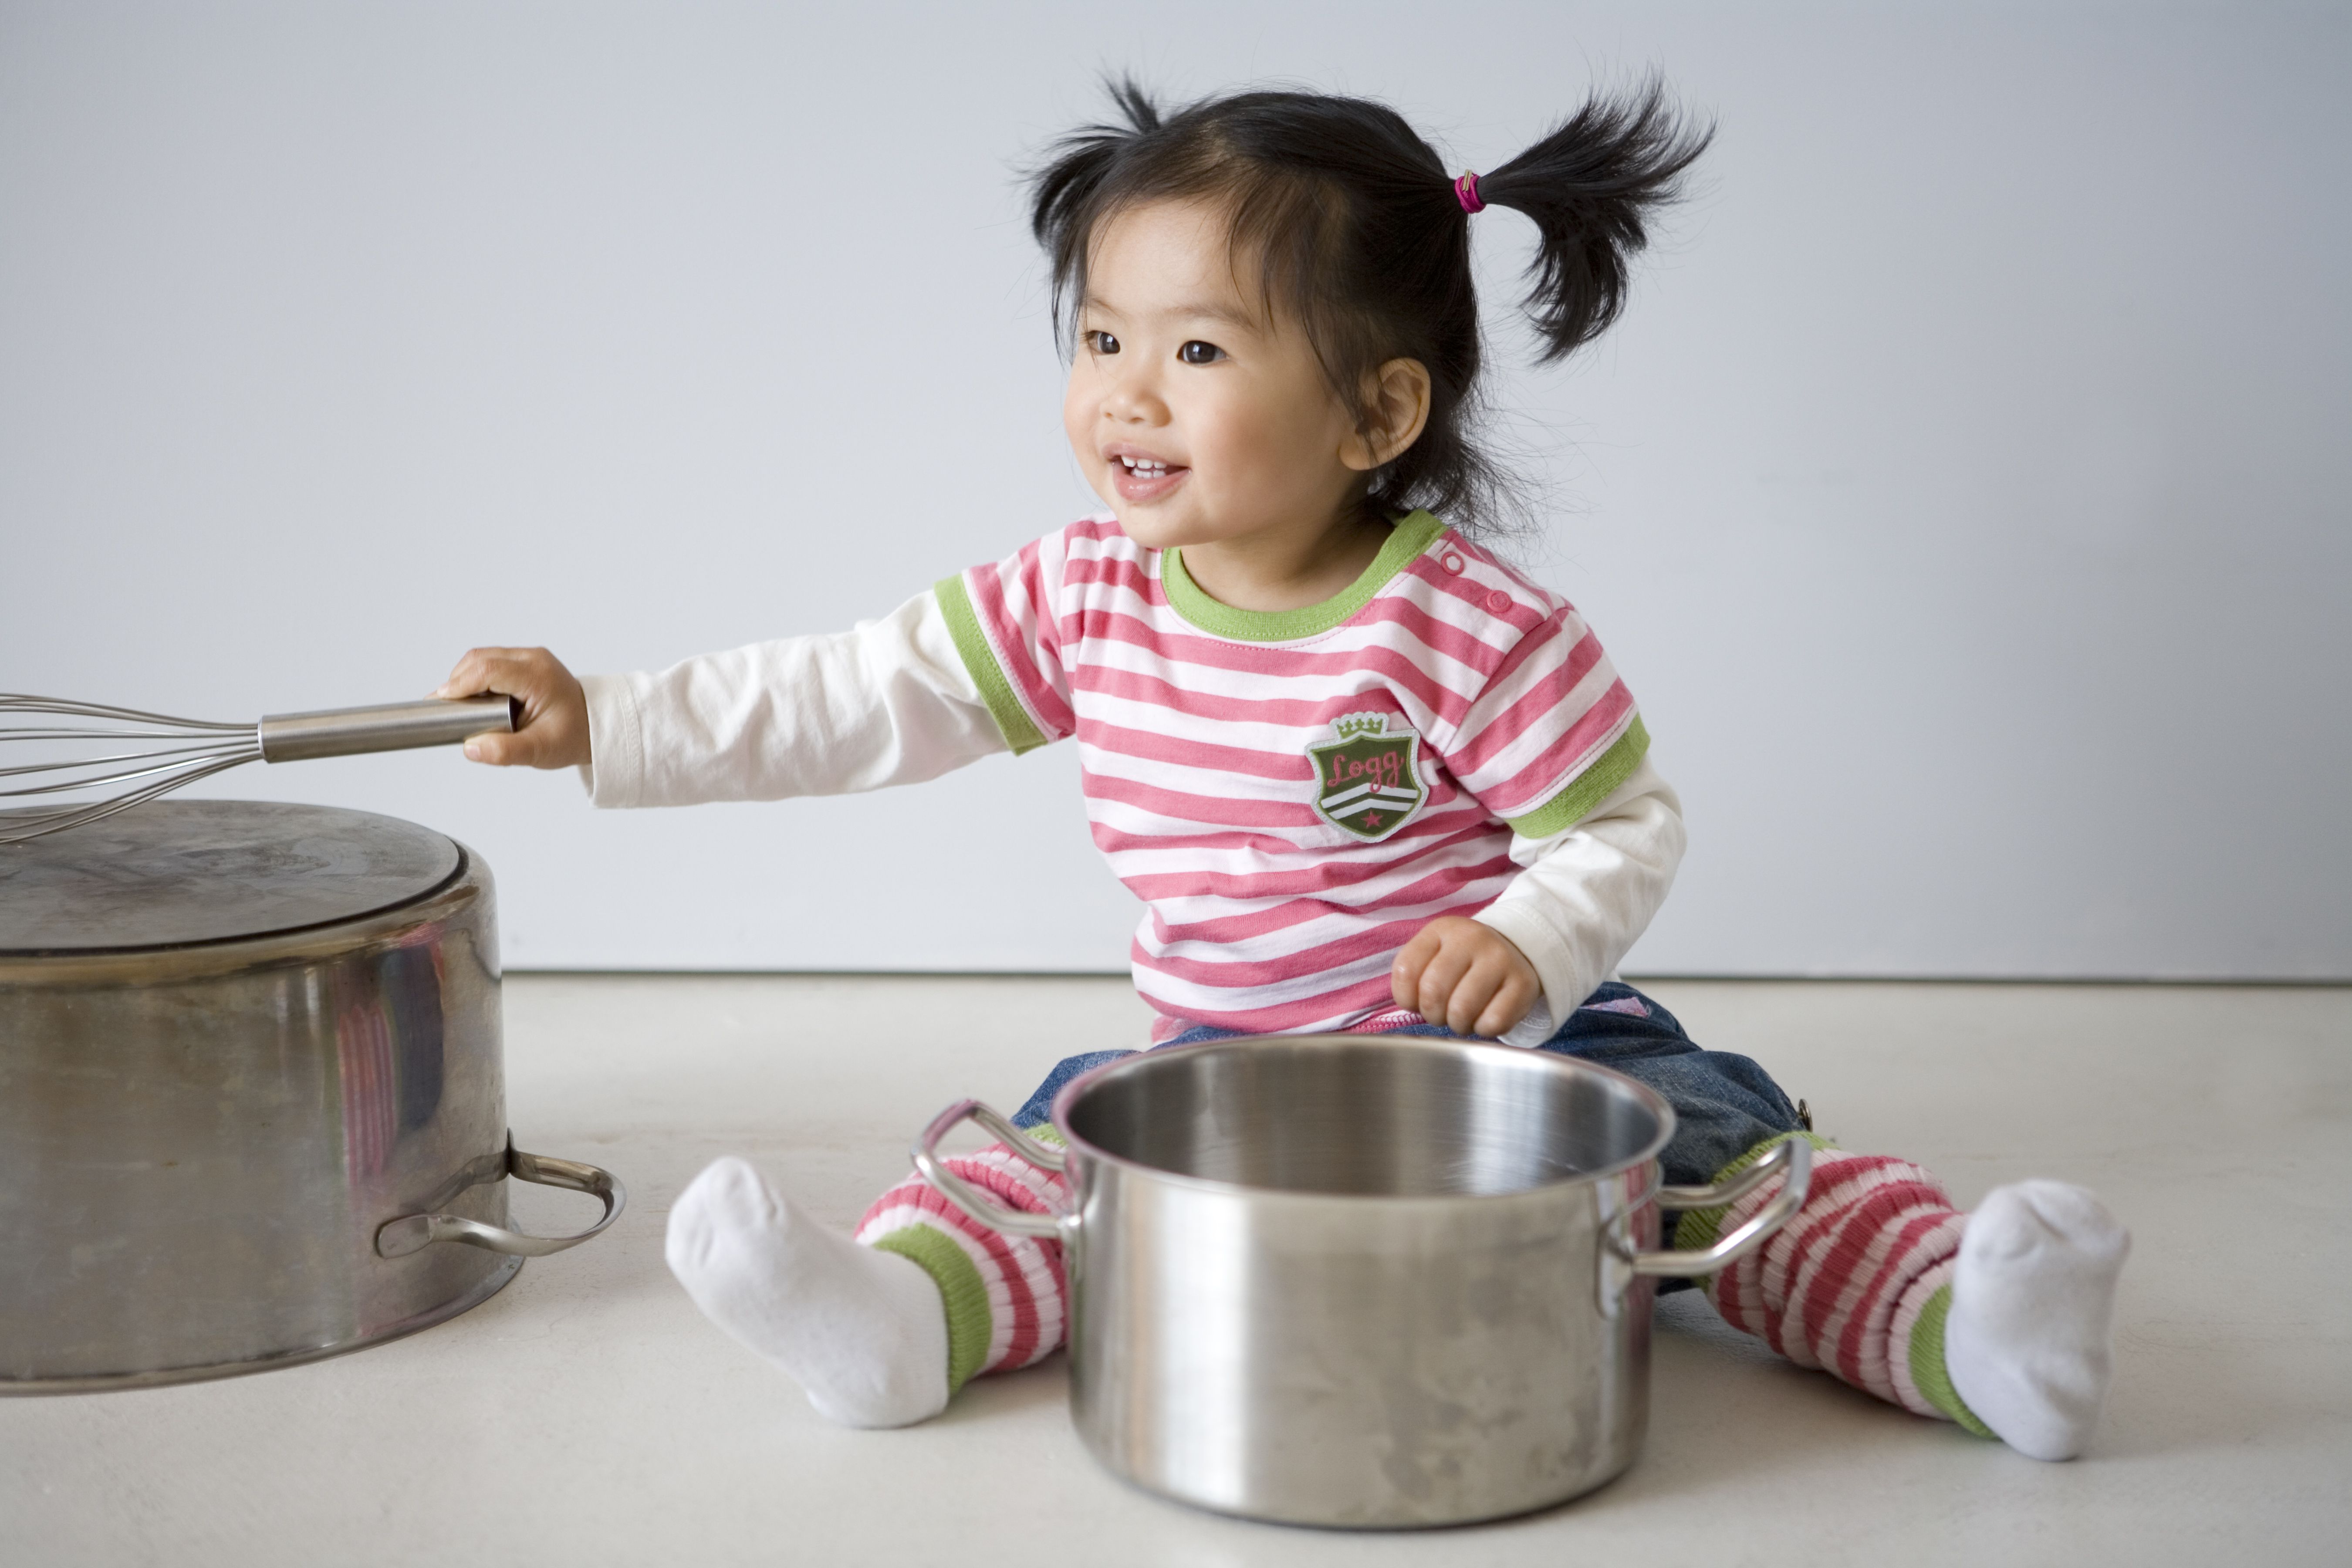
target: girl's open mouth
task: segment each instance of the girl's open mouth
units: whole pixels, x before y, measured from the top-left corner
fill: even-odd
[[[1124,500],[1144,502],[1159,500],[1172,492],[1190,471],[1188,467],[1170,464],[1164,460],[1128,455],[1114,455],[1110,459],[1114,486]]]

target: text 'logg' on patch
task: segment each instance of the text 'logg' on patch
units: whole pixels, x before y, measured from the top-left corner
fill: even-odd
[[[1324,821],[1360,839],[1378,842],[1407,823],[1427,797],[1416,763],[1418,735],[1401,716],[1372,712],[1343,715],[1333,721],[1331,739],[1308,743],[1307,751],[1316,768],[1315,811]]]

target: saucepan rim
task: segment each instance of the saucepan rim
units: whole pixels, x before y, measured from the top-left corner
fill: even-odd
[[[1187,1045],[1153,1047],[1100,1064],[1074,1078],[1056,1093],[1050,1112],[1051,1125],[1068,1148],[1094,1160],[1186,1189],[1268,1200],[1395,1205],[1513,1202],[1573,1186],[1597,1184],[1639,1168],[1656,1159],[1675,1132],[1675,1118],[1671,1105],[1650,1086],[1600,1064],[1496,1041],[1423,1036],[1329,1033],[1310,1035],[1237,1036]],[[1257,1185],[1178,1172],[1112,1152],[1076,1133],[1069,1123],[1069,1110],[1093,1086],[1110,1077],[1178,1057],[1267,1045],[1344,1046],[1352,1048],[1433,1051],[1494,1058],[1566,1076],[1594,1075],[1621,1087],[1654,1113],[1657,1127],[1651,1141],[1635,1152],[1611,1163],[1506,1192],[1416,1194],[1336,1193]]]

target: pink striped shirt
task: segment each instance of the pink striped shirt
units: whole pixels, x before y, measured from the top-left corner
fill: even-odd
[[[1395,953],[1427,920],[1483,910],[1513,879],[1512,834],[1542,838],[1573,825],[1636,769],[1648,741],[1631,696],[1576,610],[1422,512],[1401,521],[1377,559],[1348,591],[1320,605],[1278,614],[1239,611],[1208,597],[1185,573],[1180,554],[1138,545],[1108,514],[1079,521],[1005,559],[940,583],[935,592],[965,664],[1015,752],[1076,736],[1094,839],[1123,882],[1149,906],[1131,945],[1135,979],[1164,1040],[1199,1024],[1264,1034],[1345,1028],[1391,1007],[1389,970]]]

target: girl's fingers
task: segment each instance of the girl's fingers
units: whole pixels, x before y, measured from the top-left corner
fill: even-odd
[[[528,762],[528,739],[520,734],[488,733],[473,737],[467,741],[463,748],[465,756],[469,760],[492,765],[508,766]]]
[[[1498,966],[1485,959],[1475,962],[1456,985],[1447,1002],[1444,1021],[1448,1028],[1460,1035],[1475,1035],[1482,1033],[1476,1026],[1500,987],[1501,976]]]
[[[461,658],[434,696],[450,700],[493,693],[519,700],[521,709],[514,733],[478,735],[465,743],[464,753],[469,760],[499,766],[562,767],[590,761],[590,725],[581,685],[554,656],[544,648],[477,647]]]
[[[1448,931],[1448,946],[1467,960],[1443,1003],[1443,1015],[1433,1011],[1423,1014],[1458,1034],[1486,1037],[1500,1036],[1525,1016],[1539,984],[1525,957],[1503,935],[1465,921],[1465,929]]]
[[[470,694],[467,683],[472,678],[473,658],[469,655],[460,659],[442,683],[428,695],[435,698],[448,700]]]
[[[470,760],[503,766],[528,765],[541,767],[558,766],[573,760],[566,751],[572,731],[569,726],[542,720],[536,723],[528,714],[516,732],[489,732],[471,738],[465,745],[465,755]]]
[[[446,700],[453,700],[474,696],[492,689],[492,679],[482,650],[474,650],[459,660],[445,681],[432,695]]]
[[[1397,1004],[1460,1035],[1495,1037],[1517,1025],[1528,1014],[1541,984],[1522,952],[1500,933],[1469,920],[1443,916],[1425,926],[1401,951],[1392,967],[1392,993]]]
[[[1398,1007],[1414,1011],[1420,1011],[1420,988],[1428,960],[1440,944],[1430,929],[1426,927],[1411,940],[1400,952],[1392,967],[1392,998]]]
[[[451,700],[491,692],[530,699],[542,695],[550,681],[544,665],[552,662],[551,658],[537,650],[485,647],[471,650],[457,662],[449,677],[433,695]]]
[[[522,698],[528,706],[535,706],[545,694],[548,684],[546,673],[536,661],[511,652],[502,652],[482,661],[483,690]]]
[[[1475,1033],[1486,1037],[1497,1037],[1519,1023],[1528,1015],[1534,998],[1535,988],[1524,976],[1514,974],[1507,979],[1479,1014]]]
[[[1453,998],[1471,970],[1473,959],[1465,944],[1457,942],[1443,943],[1425,967],[1419,984],[1414,1009],[1425,1018],[1453,1027]]]

